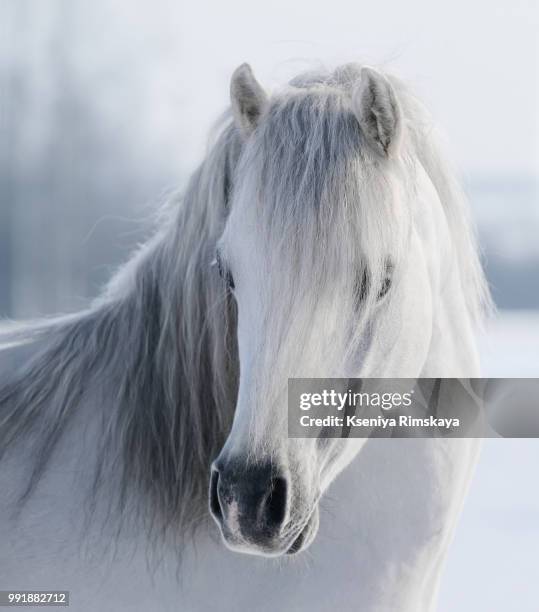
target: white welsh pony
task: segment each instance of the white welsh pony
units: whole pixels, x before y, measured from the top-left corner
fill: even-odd
[[[399,81],[360,65],[345,65],[332,72],[301,75],[280,92],[268,97],[246,64],[237,69],[231,83],[232,119],[226,119],[208,155],[155,235],[114,278],[104,294],[89,310],[76,315],[3,330],[0,357],[0,589],[70,590],[73,610],[288,610],[433,611],[442,567],[478,453],[478,441],[449,439],[296,440],[287,438],[287,378],[320,376],[433,377],[474,377],[479,373],[473,329],[490,303],[463,196],[438,148],[428,114]]]

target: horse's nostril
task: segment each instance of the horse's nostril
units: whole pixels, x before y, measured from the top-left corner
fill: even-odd
[[[287,507],[287,482],[285,478],[276,477],[272,479],[270,492],[266,501],[266,519],[269,525],[275,527],[279,527],[284,523]]]
[[[279,535],[287,517],[290,492],[290,484],[282,471],[270,462],[254,465],[244,462],[230,460],[223,465],[222,460],[219,469],[214,462],[211,470],[209,492],[209,505],[211,514],[228,538],[239,538],[251,541],[270,541]]]
[[[222,520],[222,511],[218,491],[219,477],[219,473],[217,469],[212,469],[210,481],[210,509],[212,513],[217,520]]]

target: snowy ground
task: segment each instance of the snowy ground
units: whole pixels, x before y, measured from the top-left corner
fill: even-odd
[[[439,612],[504,612],[511,610],[522,612],[537,612],[539,608],[539,562],[537,556],[539,549],[539,440],[493,439],[485,441],[481,459],[449,557],[442,585]],[[513,311],[503,314],[490,325],[487,336],[481,342],[484,371],[484,376],[503,377],[539,377],[539,313],[521,313]]]

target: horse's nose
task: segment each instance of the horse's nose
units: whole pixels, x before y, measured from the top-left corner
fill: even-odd
[[[286,520],[288,507],[289,485],[288,480],[283,471],[270,462],[250,466],[234,460],[225,463],[215,462],[212,468],[210,487],[210,509],[214,518],[222,528],[225,538],[237,542],[250,542],[262,545],[269,544],[277,536]]]

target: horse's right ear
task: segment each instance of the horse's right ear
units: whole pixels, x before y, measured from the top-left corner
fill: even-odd
[[[232,76],[230,88],[230,93],[232,109],[235,121],[245,136],[249,136],[255,128],[267,104],[267,95],[254,76],[250,66],[245,63],[237,68]]]
[[[373,150],[383,157],[389,158],[397,154],[401,139],[402,127],[402,112],[393,87],[387,78],[379,72],[369,67],[362,67],[359,82],[352,94],[352,100],[354,111],[366,140]]]

